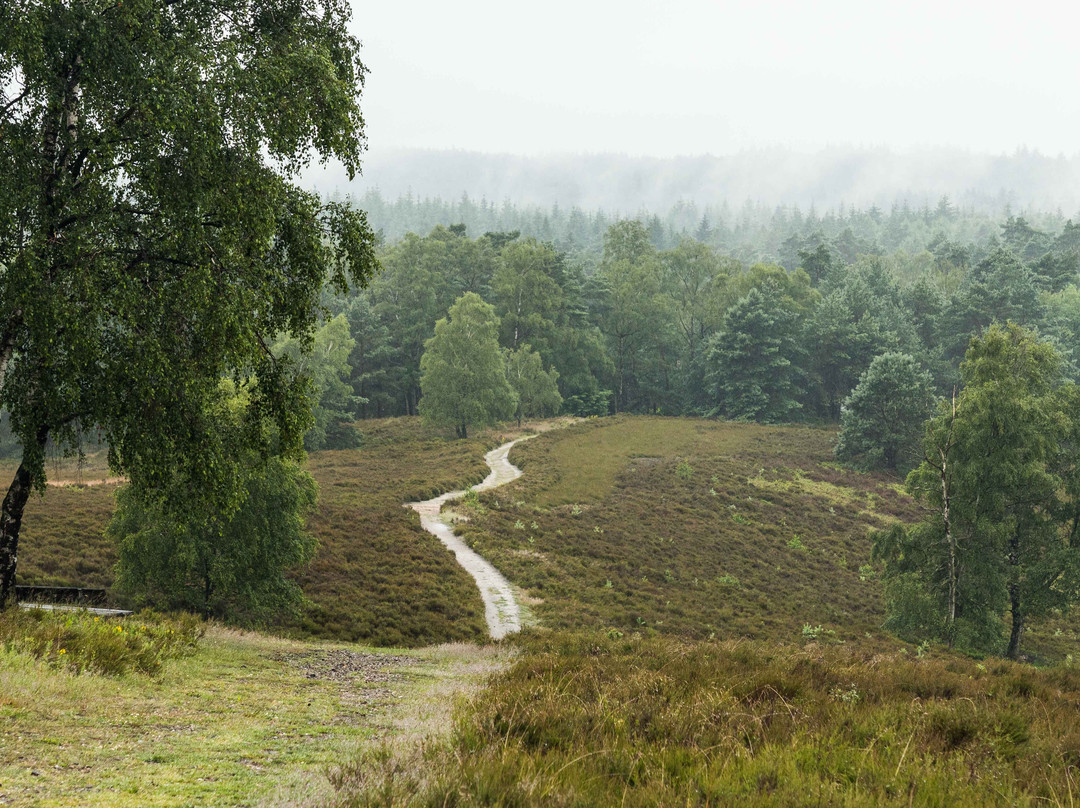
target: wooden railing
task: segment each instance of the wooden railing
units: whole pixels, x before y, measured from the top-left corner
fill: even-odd
[[[105,606],[107,601],[107,590],[102,588],[61,587],[55,586],[36,586],[16,585],[16,597],[19,602],[90,606]]]

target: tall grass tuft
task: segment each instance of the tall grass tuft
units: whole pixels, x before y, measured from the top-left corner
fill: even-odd
[[[193,654],[205,627],[198,618],[190,615],[168,618],[147,612],[122,619],[98,617],[85,611],[57,611],[9,609],[0,613],[0,642],[5,652],[27,654],[69,672],[114,675],[133,672],[154,676],[159,673],[165,660]]]
[[[379,749],[339,768],[332,777],[340,806],[399,805],[992,805],[1068,805],[1080,790],[1080,672],[1063,667],[1040,671],[1010,662],[986,666],[960,657],[920,658],[902,654],[874,654],[842,646],[805,648],[758,641],[688,642],[667,638],[622,638],[598,634],[546,634],[523,639],[524,653],[473,702],[459,709],[451,738],[419,749]]]

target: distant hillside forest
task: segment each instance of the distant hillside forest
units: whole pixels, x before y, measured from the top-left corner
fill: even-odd
[[[995,322],[1013,321],[1056,343],[1074,379],[1080,365],[1080,225],[1055,214],[989,216],[956,208],[944,197],[934,207],[803,212],[796,208],[702,209],[688,202],[660,215],[614,221],[602,212],[494,205],[465,199],[455,203],[405,198],[390,203],[371,193],[359,202],[383,237],[379,252],[382,270],[368,288],[324,300],[328,314],[307,356],[297,340],[279,340],[274,352],[289,355],[314,381],[316,425],[305,442],[310,450],[356,445],[348,421],[418,413],[422,357],[437,322],[464,293],[473,291],[495,307],[501,344],[509,353],[527,347],[540,356],[544,370],[555,370],[564,413],[595,416],[620,412],[703,415],[762,422],[837,423],[845,400],[875,358],[888,352],[909,355],[931,376],[937,395],[948,395],[959,381],[959,364],[971,338]],[[16,452],[3,414],[0,420],[0,456]]]
[[[881,255],[897,252],[918,253],[945,241],[984,245],[995,235],[1001,236],[1003,224],[1010,218],[1021,219],[1041,234],[1061,234],[1069,218],[1060,211],[1052,213],[1037,209],[1012,210],[1006,203],[994,206],[992,215],[980,208],[955,205],[947,195],[917,206],[901,200],[886,210],[873,206],[863,209],[841,205],[820,212],[814,205],[769,205],[748,200],[737,206],[726,203],[701,205],[692,201],[678,201],[661,213],[645,208],[630,216],[594,208],[501,203],[462,194],[455,200],[437,197],[418,197],[407,193],[391,201],[375,189],[352,201],[367,213],[370,222],[386,244],[399,241],[409,233],[426,234],[439,225],[465,224],[467,234],[519,231],[521,235],[550,243],[569,254],[584,253],[591,263],[599,262],[608,228],[619,220],[636,220],[646,225],[651,245],[659,251],[675,247],[683,238],[693,238],[745,263],[778,263],[792,271],[800,265],[799,250],[812,243],[828,241],[837,254],[851,263],[859,253]]]
[[[1080,205],[1080,155],[1050,155],[1022,147],[1011,153],[987,154],[956,148],[916,148],[907,150],[837,145],[812,152],[770,146],[731,153],[659,157],[606,153],[526,155],[496,154],[464,150],[374,149],[366,156],[363,175],[350,181],[343,171],[332,166],[309,171],[306,179],[323,193],[362,193],[376,188],[389,199],[412,193],[451,200],[466,192],[474,199],[551,207],[555,202],[564,207],[632,214],[643,208],[659,212],[687,199],[703,203],[750,200],[770,208],[782,204],[838,210],[841,205],[866,209],[874,205],[886,210],[906,200],[917,208],[946,194],[963,207],[991,214],[1011,205],[1014,211],[1060,209],[1074,214]]]
[[[957,209],[945,198],[932,208],[805,213],[796,209],[715,211],[685,204],[661,216],[613,221],[602,213],[495,206],[466,199],[453,204],[404,198],[390,204],[371,194],[359,202],[385,238],[380,255],[383,270],[367,289],[326,302],[332,315],[342,315],[354,343],[346,365],[351,408],[338,393],[340,416],[377,417],[416,413],[420,392],[420,360],[437,322],[463,293],[474,292],[496,307],[501,345],[511,351],[528,344],[557,375],[564,411],[583,415],[622,412],[711,415],[764,422],[837,422],[844,401],[874,358],[888,351],[911,355],[932,377],[938,393],[944,395],[958,382],[958,366],[970,339],[994,322],[1011,320],[1055,341],[1074,372],[1080,361],[1080,225],[1056,215],[990,217]]]

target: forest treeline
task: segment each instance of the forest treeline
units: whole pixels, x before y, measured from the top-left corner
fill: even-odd
[[[1024,208],[1013,210],[1004,202],[993,207],[993,214],[981,207],[957,204],[945,194],[932,203],[915,204],[901,200],[885,208],[838,205],[821,210],[817,206],[792,204],[771,205],[748,198],[741,204],[700,204],[688,198],[664,207],[643,208],[629,216],[609,209],[555,204],[548,206],[494,201],[465,193],[457,198],[406,194],[392,199],[373,189],[352,200],[364,212],[385,243],[397,242],[408,233],[426,234],[439,225],[464,224],[469,234],[514,231],[549,242],[567,253],[585,253],[597,261],[602,254],[604,237],[611,224],[633,218],[647,225],[650,241],[659,251],[676,246],[682,238],[691,237],[744,262],[777,262],[789,269],[797,268],[803,242],[816,236],[833,240],[840,253],[850,262],[858,252],[921,252],[937,238],[963,243],[982,243],[998,232],[999,223],[1011,216],[1024,218],[1035,229],[1049,233],[1060,232],[1068,219],[1062,212]]]
[[[544,370],[555,370],[564,413],[583,415],[623,412],[709,415],[759,421],[838,422],[843,403],[877,356],[905,354],[931,377],[933,393],[946,396],[959,381],[959,364],[971,338],[997,320],[1033,328],[1059,348],[1071,378],[1080,364],[1080,226],[1055,214],[992,217],[959,209],[943,197],[934,207],[802,212],[797,208],[765,209],[748,205],[736,214],[685,204],[661,216],[613,221],[603,213],[462,202],[451,204],[405,198],[389,204],[370,194],[363,202],[370,221],[384,236],[377,254],[383,269],[366,288],[323,300],[329,312],[309,352],[294,338],[273,346],[312,379],[316,395],[315,426],[305,441],[309,449],[350,445],[356,438],[349,420],[419,413],[421,358],[438,322],[466,291],[492,304],[499,319],[499,342],[509,352],[527,349],[540,355]],[[437,222],[430,229],[393,238],[388,235],[423,222]],[[0,454],[17,450],[2,423]]]
[[[306,180],[323,193],[380,190],[388,199],[413,192],[455,200],[464,190],[472,197],[549,207],[556,204],[631,214],[643,207],[661,212],[684,200],[710,201],[751,199],[772,206],[781,204],[837,210],[842,203],[866,209],[875,204],[886,209],[906,199],[916,206],[947,193],[963,206],[992,214],[1011,204],[1017,211],[1032,209],[1075,211],[1080,203],[1080,155],[1048,154],[1021,146],[1010,153],[987,154],[961,148],[931,147],[896,150],[885,147],[834,146],[818,150],[799,150],[777,146],[749,149],[727,154],[705,154],[664,157],[607,153],[492,154],[458,149],[394,149],[382,144],[365,158],[363,178],[351,179],[331,166],[308,171]]]
[[[723,246],[734,230],[701,216],[694,234],[676,234],[655,219],[605,222],[599,213],[583,221],[605,226],[599,252],[512,231],[487,231],[472,237],[468,223],[435,226],[427,235],[409,234],[380,248],[381,271],[368,288],[328,301],[343,386],[324,385],[323,424],[335,421],[329,411],[369,418],[417,413],[420,394],[421,358],[438,322],[464,293],[473,292],[492,305],[499,319],[499,342],[509,352],[529,346],[557,376],[565,412],[582,415],[622,412],[708,415],[765,422],[837,422],[844,402],[874,358],[890,352],[909,356],[930,376],[934,392],[945,396],[959,381],[959,364],[971,339],[995,322],[1013,321],[1056,343],[1072,375],[1080,359],[1080,225],[1047,217],[1037,225],[1020,216],[997,220],[959,213],[944,200],[935,210],[839,213],[820,218],[802,217],[801,226],[776,243],[783,229],[775,223],[760,232],[754,254],[776,257],[750,261]],[[344,363],[341,343],[346,325],[352,346]]]

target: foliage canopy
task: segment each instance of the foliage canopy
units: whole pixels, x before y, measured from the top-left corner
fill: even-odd
[[[483,426],[512,417],[518,399],[506,376],[504,357],[498,342],[499,322],[493,307],[474,293],[468,291],[449,310],[448,317],[437,321],[434,336],[426,342],[420,365],[422,395],[419,412],[428,423],[454,427],[459,437],[466,438],[469,426]]]
[[[222,501],[231,496],[245,446],[266,453],[259,430],[232,436],[240,444],[226,445],[205,414],[223,376],[253,378],[252,407],[276,420],[282,450],[294,453],[306,428],[305,385],[270,355],[267,342],[282,331],[308,338],[318,319],[320,294],[326,282],[343,292],[349,279],[363,284],[374,270],[373,238],[363,213],[299,189],[291,180],[312,155],[338,159],[354,174],[363,148],[363,120],[357,103],[364,76],[358,41],[347,32],[348,4],[342,0],[134,0],[126,2],[20,0],[0,6],[0,302],[0,401],[23,448],[22,463],[7,497],[0,525],[0,598],[11,594],[23,507],[31,487],[45,484],[44,449],[47,439],[71,447],[83,427],[100,426],[109,444],[111,462],[142,492],[166,488],[177,469],[192,487]]]

